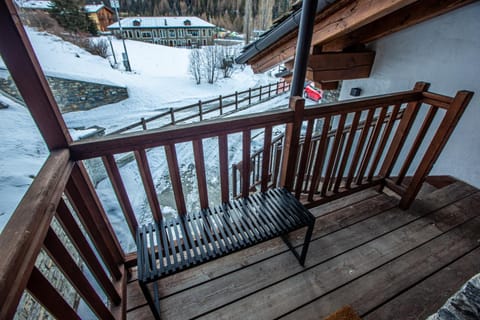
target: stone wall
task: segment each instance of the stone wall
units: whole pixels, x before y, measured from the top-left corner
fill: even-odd
[[[87,110],[108,104],[116,103],[128,98],[128,93],[127,88],[123,87],[83,81],[66,79],[50,76],[46,76],[48,82],[52,91],[56,101],[59,106],[62,113],[83,110]],[[14,83],[10,76],[0,77],[0,90],[6,93],[16,99],[23,101],[23,100]]]

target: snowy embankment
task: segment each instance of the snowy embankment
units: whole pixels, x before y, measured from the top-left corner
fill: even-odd
[[[63,115],[68,128],[98,126],[106,128],[108,132],[137,121],[142,117],[149,117],[157,114],[164,108],[179,107],[202,100],[274,82],[277,79],[264,75],[254,75],[250,68],[238,69],[230,79],[220,79],[217,83],[196,85],[188,72],[188,60],[189,50],[173,48],[132,41],[126,41],[127,48],[133,72],[129,73],[118,69],[112,69],[108,60],[90,54],[86,51],[49,34],[28,29],[28,34],[45,74],[61,76],[67,78],[120,85],[128,88],[130,98],[124,101],[90,110],[70,113]],[[11,107],[0,110],[0,133],[2,137],[0,163],[0,231],[49,154],[38,131],[27,110],[5,98],[0,98]],[[174,205],[163,150],[155,149],[148,154],[157,190],[164,213],[172,212]],[[120,169],[126,185],[132,204],[140,222],[150,219],[150,213],[139,175],[134,163],[129,163]],[[119,231],[123,247],[130,247],[132,243],[117,204],[109,182],[105,180],[97,184],[97,190],[115,229]],[[197,203],[195,169],[190,155],[191,145],[181,143],[177,148],[183,178],[187,186],[185,192],[189,208],[194,208]],[[216,201],[218,193],[218,153],[216,140],[204,140],[209,189],[212,201]],[[241,153],[241,135],[230,137],[230,162],[237,162]],[[275,99],[268,103],[268,107],[260,105],[249,111],[242,113],[263,111],[269,108],[286,104],[286,96]],[[113,45],[118,60],[124,48],[121,42],[113,38]]]

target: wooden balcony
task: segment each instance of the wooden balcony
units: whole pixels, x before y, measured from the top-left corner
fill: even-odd
[[[162,300],[162,319],[188,319],[192,318],[211,319],[321,319],[345,305],[351,305],[363,319],[424,319],[435,311],[466,281],[480,270],[480,245],[479,241],[480,215],[477,209],[480,204],[480,191],[462,182],[444,177],[435,178],[426,183],[410,209],[405,211],[398,209],[398,197],[379,192],[374,188],[310,209],[317,218],[314,234],[305,268],[300,267],[281,239],[270,241],[159,281]],[[151,314],[136,281],[134,272],[127,286],[127,319],[151,319]],[[301,244],[303,233],[292,234],[297,244]]]
[[[102,319],[147,319],[152,318],[135,283],[136,251],[120,245],[119,234],[124,238],[135,237],[140,221],[130,199],[129,189],[119,167],[118,156],[127,153],[139,175],[137,189],[143,191],[150,214],[142,220],[159,222],[166,205],[159,200],[151,164],[160,160],[150,152],[160,152],[167,165],[173,203],[179,216],[187,214],[186,191],[179,163],[178,145],[188,145],[191,152],[183,154],[193,166],[199,210],[207,209],[212,202],[226,203],[235,196],[241,197],[276,186],[284,188],[311,209],[317,217],[314,239],[304,268],[300,267],[279,240],[269,241],[161,280],[162,314],[164,318],[220,317],[231,318],[321,317],[345,304],[351,304],[361,315],[375,319],[411,313],[431,312],[443,302],[441,294],[450,294],[478,268],[478,220],[476,213],[478,194],[472,187],[456,182],[415,199],[472,96],[472,92],[460,91],[453,98],[428,92],[429,84],[418,82],[412,90],[379,96],[305,108],[302,97],[292,97],[289,109],[259,114],[170,127],[76,142],[71,139],[21,24],[12,1],[0,1],[0,27],[6,33],[0,44],[0,53],[42,134],[51,154],[0,236],[0,320],[13,318],[22,295],[27,291],[56,319],[80,319],[77,304],[68,300],[36,263],[38,256],[47,256],[51,267],[59,271],[68,285],[90,310],[93,316]],[[106,172],[105,176],[113,191],[109,201],[115,205],[126,231],[112,223],[112,218],[102,203],[84,163],[94,158]],[[208,142],[208,152],[217,154],[215,173],[220,196],[214,201],[208,189],[205,148]],[[241,173],[235,183],[230,177],[230,148],[241,146]],[[165,241],[173,248],[185,239],[171,237]],[[253,139],[258,136],[262,151],[252,150]],[[285,137],[277,141],[273,134],[282,131]],[[299,243],[294,233],[292,243]]]

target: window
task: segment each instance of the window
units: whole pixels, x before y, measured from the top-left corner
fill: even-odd
[[[166,38],[166,31],[165,30],[161,30],[161,36],[162,38]]]
[[[190,29],[187,30],[187,35],[190,35],[194,37],[198,37],[199,35],[199,34],[198,30]]]
[[[212,31],[210,28],[208,31],[208,35],[211,36],[212,36]]]
[[[173,29],[169,29],[168,32],[169,37],[171,38],[175,38],[176,36],[176,31]]]
[[[154,37],[158,37],[157,32],[157,30],[153,30],[153,35]]]
[[[129,30],[128,33],[128,38],[133,38],[133,34],[132,31]]]
[[[183,29],[179,29],[178,32],[178,37],[183,38],[184,36],[184,30]]]
[[[204,39],[203,41],[203,45],[206,46],[207,44],[207,40]]]
[[[140,32],[138,31],[136,31],[136,38],[140,38]]]
[[[151,32],[142,32],[142,37],[145,38],[151,38],[152,36]]]
[[[204,28],[202,31],[203,37],[207,36],[206,35],[206,31]]]

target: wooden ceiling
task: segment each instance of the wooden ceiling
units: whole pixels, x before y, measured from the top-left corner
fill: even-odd
[[[315,23],[312,41],[312,51],[316,54],[323,52],[333,52],[352,51],[352,48],[359,47],[385,36],[466,5],[476,0],[362,0],[338,0],[317,15]],[[255,72],[264,72],[277,65],[293,59],[296,47],[298,29],[286,35],[273,45],[254,56],[248,62]]]

